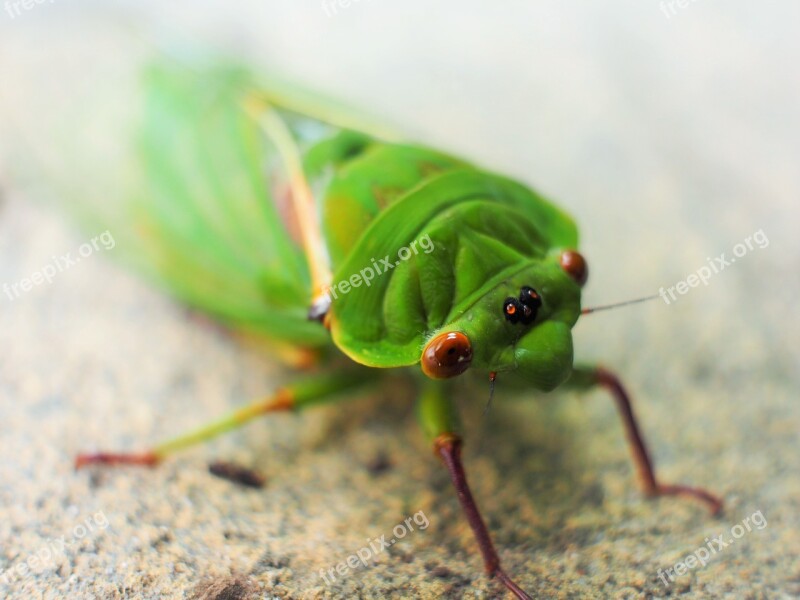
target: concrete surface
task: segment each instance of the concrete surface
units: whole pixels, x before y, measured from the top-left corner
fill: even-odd
[[[585,293],[587,306],[625,299],[674,285],[759,230],[769,241],[668,306],[660,301],[585,318],[575,329],[578,360],[599,361],[620,371],[629,384],[663,478],[704,485],[726,497],[726,514],[714,520],[693,502],[641,499],[612,402],[601,393],[512,400],[500,390],[489,418],[481,419],[483,393],[464,400],[468,471],[506,567],[528,591],[541,598],[800,598],[798,344],[800,148],[799,6],[791,2],[691,2],[684,9],[654,2],[498,3],[367,0],[327,13],[319,2],[169,3],[46,2],[0,18],[0,285],[17,283],[104,230],[78,232],[61,213],[68,193],[46,186],[43,164],[59,166],[72,147],[39,132],[54,115],[73,115],[79,130],[105,137],[68,101],[91,75],[99,98],[131,51],[126,36],[188,39],[220,45],[383,114],[421,140],[444,147],[530,182],[561,202],[579,221],[592,274]],[[482,576],[480,558],[445,475],[416,428],[410,396],[400,388],[295,417],[276,416],[174,459],[157,469],[74,473],[71,460],[80,449],[138,447],[198,424],[292,377],[273,362],[176,305],[114,261],[115,249],[100,250],[13,300],[0,291],[0,598],[504,598],[502,588]],[[365,567],[358,566],[329,586],[318,576],[419,511],[428,520]],[[751,530],[666,587],[657,575],[750,518]],[[263,490],[247,489],[209,475],[205,467],[214,458],[254,467],[268,478]],[[115,173],[103,160],[89,167],[93,189],[113,206]]]

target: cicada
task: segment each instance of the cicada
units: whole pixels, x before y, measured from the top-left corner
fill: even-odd
[[[174,453],[269,413],[300,410],[329,401],[343,401],[377,384],[388,370],[400,370],[413,382],[420,425],[448,472],[483,559],[486,574],[502,583],[516,598],[530,598],[503,568],[463,468],[455,380],[467,377],[476,390],[502,380],[504,390],[549,391],[563,385],[584,389],[599,385],[610,392],[619,409],[640,481],[646,496],[681,495],[701,500],[715,513],[721,511],[722,500],[700,488],[662,483],[656,475],[627,393],[617,377],[605,368],[573,365],[572,329],[581,315],[581,290],[588,276],[587,262],[580,253],[577,227],[569,215],[530,187],[443,152],[416,145],[338,105],[325,103],[240,67],[219,63],[197,69],[158,60],[144,72],[140,129],[135,144],[140,185],[132,192],[127,223],[137,237],[137,260],[184,303],[210,314],[231,328],[269,339],[277,354],[294,366],[317,365],[314,377],[304,377],[208,425],[141,452],[80,454],[76,465],[121,464],[155,465]]]

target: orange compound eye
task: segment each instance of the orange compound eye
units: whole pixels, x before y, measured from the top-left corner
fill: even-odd
[[[469,338],[461,332],[444,332],[431,339],[423,351],[421,358],[421,367],[423,372],[432,379],[443,379],[453,377],[461,374],[470,366],[472,359],[472,348]]]
[[[565,272],[577,282],[581,287],[585,284],[588,278],[588,266],[582,255],[576,251],[569,250],[563,252],[560,257],[560,263]]]

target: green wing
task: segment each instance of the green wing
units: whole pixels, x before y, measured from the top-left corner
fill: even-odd
[[[145,103],[139,145],[143,183],[131,205],[131,225],[138,234],[137,261],[181,299],[195,307],[206,310],[232,326],[264,333],[273,338],[315,346],[326,343],[326,333],[305,318],[311,290],[305,257],[288,232],[280,211],[281,164],[272,145],[243,107],[246,98],[257,90],[253,77],[240,68],[218,67],[201,73],[166,63],[150,67],[145,76]]]

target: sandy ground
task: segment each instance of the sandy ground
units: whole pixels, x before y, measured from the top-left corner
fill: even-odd
[[[500,389],[494,410],[482,419],[483,391],[464,401],[468,471],[506,567],[537,598],[800,598],[798,344],[800,148],[797,6],[790,2],[696,2],[671,14],[665,4],[613,2],[578,9],[559,3],[488,8],[486,4],[358,1],[328,16],[320,3],[243,3],[224,7],[208,2],[105,8],[99,3],[46,3],[0,18],[0,285],[17,283],[102,231],[77,232],[61,214],[64,192],[44,188],[34,160],[19,140],[65,106],[72,88],[51,83],[70,67],[90,73],[115,65],[119,31],[135,23],[139,34],[182,35],[226,45],[388,116],[414,135],[536,184],[577,216],[592,274],[585,293],[587,306],[625,299],[674,285],[753,234],[768,241],[670,305],[658,302],[585,318],[575,329],[577,358],[617,368],[629,383],[660,471],[668,481],[702,484],[726,497],[727,509],[717,520],[692,502],[640,498],[614,406],[603,393],[512,398]],[[71,459],[83,448],[137,448],[205,421],[295,376],[166,298],[115,262],[113,249],[101,250],[16,298],[0,292],[0,598],[504,598],[501,587],[482,576],[480,558],[445,475],[416,426],[409,394],[401,386],[297,416],[275,416],[172,460],[155,470],[73,472]],[[416,514],[415,528],[389,549],[328,585],[319,575]],[[255,468],[268,479],[263,489],[247,489],[208,474],[207,464],[220,458]],[[721,537],[730,543],[665,587],[658,574]]]

